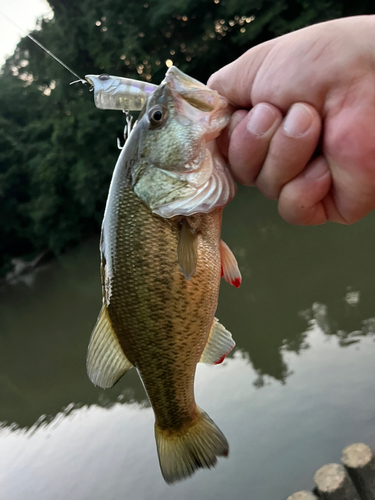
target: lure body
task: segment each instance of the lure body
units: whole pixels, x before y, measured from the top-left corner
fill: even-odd
[[[93,86],[94,94],[94,101],[97,108],[108,110],[119,110],[140,111],[143,107],[149,96],[157,87],[156,85],[132,79],[103,74],[101,75],[86,75],[86,80]]]

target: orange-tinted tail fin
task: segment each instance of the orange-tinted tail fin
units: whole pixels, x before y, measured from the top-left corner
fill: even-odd
[[[229,450],[229,445],[224,435],[206,413],[197,407],[197,416],[190,425],[177,432],[162,429],[155,423],[155,435],[161,470],[163,477],[168,484],[182,480],[192,475],[198,468],[210,468],[215,466],[218,456],[228,456]]]

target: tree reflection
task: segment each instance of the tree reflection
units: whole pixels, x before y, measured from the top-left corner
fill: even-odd
[[[221,289],[218,316],[222,322],[232,333],[238,347],[249,354],[249,359],[257,374],[256,385],[262,388],[268,376],[285,384],[291,373],[285,361],[285,352],[293,351],[300,355],[309,348],[308,339],[309,330],[315,325],[327,336],[337,336],[342,347],[349,345],[364,336],[373,335],[375,310],[373,298],[375,294],[373,250],[375,246],[375,237],[372,230],[375,214],[350,227],[331,224],[325,226],[304,228],[289,226],[278,217],[275,204],[262,198],[258,192],[245,188],[240,188],[237,198],[224,210],[223,237],[233,248],[244,276],[243,283],[239,292],[224,284]]]
[[[259,388],[267,387],[274,379],[285,385],[294,373],[288,365],[291,352],[303,357],[309,347],[309,333],[317,328],[327,337],[338,337],[340,347],[346,347],[375,332],[375,308],[373,298],[375,294],[373,250],[375,243],[373,215],[351,227],[329,226],[317,228],[297,228],[289,226],[280,219],[273,204],[250,189],[240,189],[239,194],[224,211],[223,238],[237,255],[244,280],[239,290],[222,282],[217,318],[230,330],[237,344],[237,350],[250,367],[247,384]],[[107,407],[114,403],[135,401],[147,404],[146,394],[135,370],[131,370],[113,389],[104,391],[93,386],[87,377],[85,363],[88,340],[100,307],[99,259],[98,242],[94,241],[81,246],[36,275],[31,287],[21,283],[2,291],[0,305],[0,421],[29,427],[41,418],[47,420],[69,405],[96,405]],[[225,366],[211,368],[221,373]]]

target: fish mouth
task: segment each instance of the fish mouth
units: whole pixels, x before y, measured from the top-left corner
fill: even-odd
[[[222,96],[217,92],[191,77],[183,73],[177,68],[172,66],[167,72],[161,86],[165,89],[169,89],[172,96],[175,112],[175,119],[184,124],[186,120],[201,126],[204,131],[204,138],[207,143],[219,136],[221,131],[228,123],[233,110],[226,98]]]
[[[171,86],[173,86],[175,90],[180,90],[190,88],[197,88],[203,89],[208,88],[204,84],[195,79],[179,70],[176,66],[171,66],[168,70],[165,77],[165,81]]]
[[[211,89],[197,80],[183,73],[177,67],[173,66],[167,71],[163,84],[164,82],[170,89],[176,93],[189,104],[200,111],[212,113],[228,107],[228,103],[227,99],[219,95],[216,91]]]

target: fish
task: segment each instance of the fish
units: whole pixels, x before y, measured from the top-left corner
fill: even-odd
[[[172,66],[159,86],[148,96],[137,122],[118,158],[112,178],[103,220],[100,245],[103,304],[89,343],[87,358],[88,376],[97,387],[110,388],[129,370],[135,367],[142,381],[155,415],[155,438],[161,473],[168,484],[187,478],[198,469],[214,467],[219,456],[228,456],[229,446],[224,434],[204,411],[197,406],[194,395],[194,380],[197,363],[220,364],[236,344],[229,331],[215,318],[221,277],[237,287],[241,284],[241,276],[235,256],[220,237],[223,207],[235,196],[236,186],[225,161],[219,151],[215,140],[228,122],[232,112],[227,100],[216,92]]]

